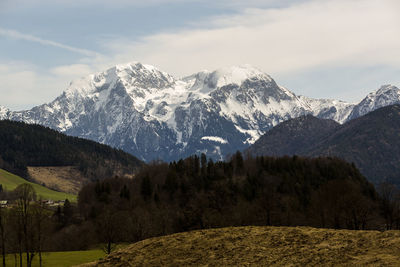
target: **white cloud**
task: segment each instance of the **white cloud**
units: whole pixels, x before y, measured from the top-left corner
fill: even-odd
[[[400,18],[397,13],[399,3],[395,0],[383,0],[379,1],[371,0],[317,0],[284,8],[270,9],[248,9],[239,15],[214,18],[206,23],[203,30],[184,30],[172,33],[163,33],[145,37],[139,41],[133,42],[128,39],[119,39],[106,44],[113,56],[111,62],[124,62],[128,60],[138,60],[158,66],[165,70],[180,75],[188,74],[201,69],[213,69],[217,67],[247,63],[255,65],[271,73],[285,73],[319,67],[339,65],[374,65],[379,64],[400,65],[400,33]]]
[[[24,40],[39,43],[43,45],[56,47],[73,52],[81,54],[87,56],[96,56],[97,54],[96,52],[84,49],[74,47],[57,42],[50,40],[43,39],[35,36],[19,32],[14,30],[6,29],[0,27],[0,36],[21,40]]]
[[[400,17],[397,13],[400,8],[400,0],[312,0],[279,8],[256,8],[242,10],[240,14],[215,17],[196,24],[195,30],[188,28],[176,31],[160,33],[135,40],[128,37],[116,38],[102,42],[107,53],[101,55],[92,51],[73,47],[21,33],[0,28],[0,35],[18,39],[27,40],[61,48],[81,54],[83,58],[74,64],[59,66],[44,70],[32,65],[17,63],[0,65],[0,92],[2,96],[0,104],[15,109],[30,107],[35,104],[51,101],[65,89],[70,81],[94,72],[100,71],[117,64],[136,60],[156,66],[177,76],[187,75],[203,69],[213,70],[215,68],[248,63],[259,67],[273,76],[288,76],[305,72],[311,72],[315,69],[336,69],[346,66],[354,69],[378,66],[400,69]],[[257,6],[267,2],[273,4],[276,0],[267,1],[251,0],[252,5]],[[239,7],[245,1],[235,0],[230,5]],[[166,2],[162,0],[154,0],[153,3]],[[222,4],[229,5],[228,1],[222,0]],[[299,2],[289,0],[285,3],[294,3]]]
[[[73,79],[86,76],[86,75],[91,74],[94,70],[89,66],[85,64],[71,64],[73,65],[68,65],[58,66],[50,70],[51,73],[60,77],[70,77]]]
[[[25,62],[8,62],[5,64],[0,64],[0,90],[1,100],[0,104],[14,110],[27,109],[37,105],[52,101],[56,97],[66,88],[71,78],[71,76],[60,74],[62,73],[53,74],[40,70],[35,66]]]

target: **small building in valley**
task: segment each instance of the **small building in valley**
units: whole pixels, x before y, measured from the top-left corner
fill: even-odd
[[[0,207],[7,207],[8,205],[8,200],[0,200]]]

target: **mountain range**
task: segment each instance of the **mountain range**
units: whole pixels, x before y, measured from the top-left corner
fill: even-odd
[[[353,162],[361,172],[370,181],[376,184],[386,181],[400,186],[400,105],[396,104],[378,109],[358,118],[349,121],[341,125],[332,120],[326,120],[317,118],[310,115],[300,117],[283,122],[269,131],[253,144],[247,151],[254,155],[282,156],[286,155],[290,156],[299,155],[315,157],[322,156],[333,156],[342,158],[349,162]]]
[[[135,62],[113,67],[103,72],[91,75],[72,82],[66,90],[52,102],[37,106],[29,110],[13,111],[0,106],[0,119],[8,119],[43,125],[67,134],[97,141],[126,151],[145,161],[160,159],[167,161],[175,160],[194,154],[203,153],[215,159],[222,159],[238,150],[245,149],[271,128],[286,120],[309,114],[325,119],[331,119],[341,123],[358,117],[380,107],[400,102],[400,91],[396,86],[386,85],[370,94],[358,104],[354,104],[336,100],[322,99],[314,99],[297,95],[276,83],[271,77],[258,69],[248,65],[238,66],[212,71],[202,71],[184,78],[178,79],[152,66]]]

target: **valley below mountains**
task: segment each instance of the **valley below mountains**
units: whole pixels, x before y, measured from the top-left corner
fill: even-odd
[[[23,111],[13,111],[0,106],[0,119],[7,119],[46,126],[66,134],[100,142],[128,152],[147,162],[159,159],[166,161],[176,160],[195,154],[203,153],[214,159],[222,159],[238,150],[244,150],[270,129],[286,120],[309,114],[324,119],[329,119],[342,123],[358,117],[378,108],[400,102],[400,90],[394,86],[387,85],[370,94],[357,105],[336,100],[316,99],[296,95],[287,89],[279,85],[268,75],[249,65],[239,66],[213,71],[203,71],[184,78],[178,79],[152,66],[135,62],[130,64],[118,65],[103,72],[91,75],[72,82],[66,90],[52,102]]]

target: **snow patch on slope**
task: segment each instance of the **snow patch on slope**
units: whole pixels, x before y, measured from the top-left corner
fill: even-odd
[[[215,142],[223,144],[227,144],[228,142],[228,141],[220,137],[214,136],[204,136],[200,139],[202,140],[206,140]]]

